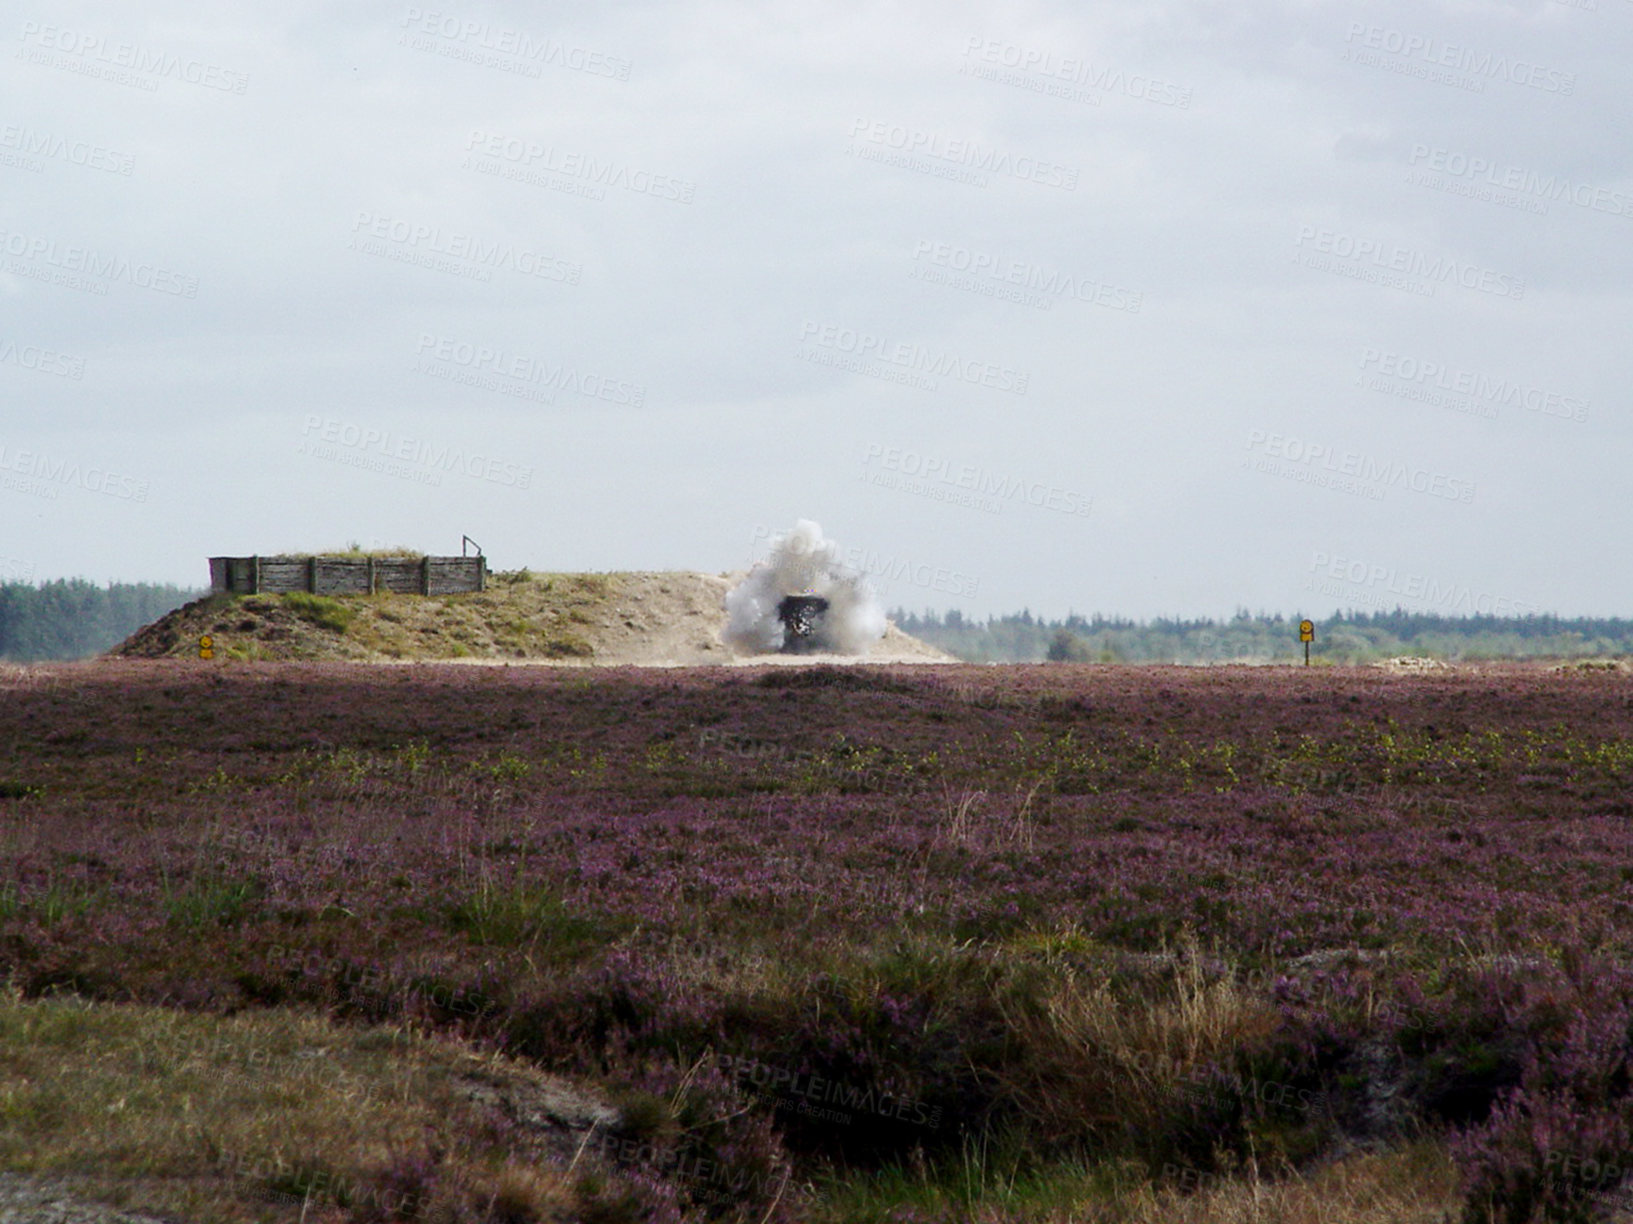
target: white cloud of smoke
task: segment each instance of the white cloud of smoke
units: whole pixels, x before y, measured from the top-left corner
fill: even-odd
[[[818,523],[801,519],[789,533],[775,537],[770,552],[724,600],[729,619],[722,635],[726,645],[739,654],[774,653],[786,649],[855,655],[866,654],[874,641],[883,636],[886,628],[885,612],[861,575],[843,564],[838,544],[824,538]],[[791,596],[811,596],[827,601],[827,607],[815,618],[808,637],[794,638],[782,617],[783,601]]]

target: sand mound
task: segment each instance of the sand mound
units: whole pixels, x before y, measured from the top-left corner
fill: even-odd
[[[1557,665],[1551,669],[1557,672],[1611,672],[1623,674],[1633,671],[1633,667],[1626,660],[1603,658],[1587,658]]]
[[[1441,661],[1428,657],[1398,656],[1375,663],[1370,666],[1394,673],[1427,673],[1446,670],[1448,665]]]
[[[687,572],[625,572],[598,574],[534,574],[524,571],[493,574],[485,592],[435,597],[388,594],[336,597],[218,594],[190,603],[137,632],[110,654],[128,657],[195,657],[201,636],[210,635],[216,658],[387,662],[444,661],[595,665],[680,666],[746,664],[954,662],[950,656],[890,626],[883,638],[864,656],[794,655],[736,656],[721,643],[725,595],[742,575]]]

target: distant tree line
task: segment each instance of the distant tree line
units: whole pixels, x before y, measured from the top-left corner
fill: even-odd
[[[1148,621],[1072,614],[1061,620],[1036,619],[1029,611],[983,620],[965,618],[959,611],[914,613],[898,608],[890,617],[902,630],[964,660],[974,662],[1074,662],[1187,663],[1302,660],[1304,650],[1298,639],[1298,618],[1239,610],[1229,620],[1156,618]],[[1457,661],[1540,658],[1565,659],[1633,655],[1633,618],[1565,618],[1553,615],[1452,617],[1397,609],[1391,612],[1348,612],[1317,620],[1311,659],[1352,665],[1405,655]]]
[[[74,659],[96,655],[117,645],[133,632],[205,592],[175,586],[144,583],[108,583],[105,587],[81,578],[40,583],[8,582],[0,585],[0,661],[25,662]]]

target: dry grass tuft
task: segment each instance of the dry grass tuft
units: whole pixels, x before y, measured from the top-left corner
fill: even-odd
[[[560,1219],[572,1206],[573,1196],[563,1175],[557,1172],[541,1170],[533,1166],[509,1163],[500,1172],[491,1202],[491,1217],[495,1224],[538,1224],[542,1221]]]
[[[952,846],[965,846],[972,837],[979,807],[987,797],[984,791],[966,789],[956,795],[949,789],[944,788],[944,810],[938,818],[934,841]]]
[[[1456,1167],[1443,1147],[1429,1142],[1387,1152],[1361,1154],[1330,1165],[1312,1175],[1271,1182],[1252,1177],[1180,1179],[1182,1184],[1142,1189],[1113,1214],[1086,1217],[1125,1224],[1441,1224],[1456,1217],[1461,1204]]]
[[[1014,1085],[1017,1095],[1049,1129],[1064,1135],[1082,1135],[1113,1128],[1129,1131],[1159,1130],[1179,1094],[1215,1059],[1274,1030],[1275,1014],[1266,999],[1245,989],[1230,972],[1210,971],[1194,941],[1188,940],[1175,956],[1171,975],[1149,988],[1150,998],[1131,998],[1129,986],[1114,986],[1109,969],[1066,967],[1038,1010],[1012,1008],[1009,1019],[1019,1037],[1035,1054],[1028,1080]]]

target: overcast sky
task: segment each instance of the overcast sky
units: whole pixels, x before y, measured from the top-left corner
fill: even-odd
[[[1633,302],[1633,1],[1463,0],[1345,5],[1201,0],[893,6],[839,4],[329,5],[82,5],[9,5],[0,80],[0,578],[90,577],[208,583],[207,556],[394,544],[453,554],[469,534],[498,569],[741,569],[797,518],[816,519],[897,606],[1147,616],[1367,608],[1628,615]]]

